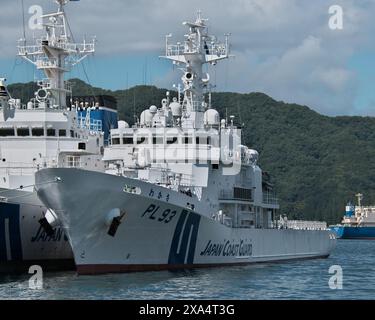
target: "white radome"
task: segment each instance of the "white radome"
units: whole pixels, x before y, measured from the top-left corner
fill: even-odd
[[[150,126],[152,122],[154,116],[151,112],[150,110],[145,110],[141,113],[140,120],[140,124],[146,126]]]
[[[153,106],[150,106],[149,110],[152,114],[156,114],[157,112],[157,107],[155,105],[151,105]]]
[[[125,121],[118,121],[118,128],[120,129],[124,129],[129,128],[129,124]]]
[[[220,116],[218,111],[214,109],[208,109],[204,114],[204,121],[206,125],[217,126],[220,124]]]

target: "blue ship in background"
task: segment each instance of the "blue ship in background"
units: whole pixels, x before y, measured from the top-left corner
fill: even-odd
[[[346,212],[341,224],[332,226],[329,228],[336,233],[338,239],[375,239],[375,206],[362,206],[361,203],[363,196],[362,194],[357,194],[356,196],[358,199],[358,205],[356,206],[349,202],[346,207]]]
[[[371,227],[351,226],[334,226],[330,229],[336,233],[338,239],[364,239],[375,240],[375,227]]]

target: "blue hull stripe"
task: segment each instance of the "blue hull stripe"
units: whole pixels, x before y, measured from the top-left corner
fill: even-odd
[[[170,250],[168,262],[170,264],[175,264],[179,265],[188,264],[193,264],[195,252],[197,236],[198,235],[200,220],[200,216],[194,213],[190,213],[186,210],[183,210],[177,223],[173,237]],[[186,256],[186,262],[184,261]]]
[[[0,261],[8,261],[6,243],[5,222],[7,218],[9,222],[9,246],[10,248],[12,261],[21,261],[23,256],[22,251],[22,247],[20,231],[20,206],[16,204],[0,203]]]

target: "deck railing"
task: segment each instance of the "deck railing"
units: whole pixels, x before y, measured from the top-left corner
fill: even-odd
[[[274,228],[283,229],[305,230],[327,230],[327,222],[313,221],[293,220],[289,220],[285,221],[277,220],[279,221],[274,221],[272,225]]]

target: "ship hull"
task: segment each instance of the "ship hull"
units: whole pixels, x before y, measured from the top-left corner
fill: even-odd
[[[375,240],[375,227],[361,227],[341,226],[335,226],[330,228],[336,233],[338,239],[346,239],[371,240]]]
[[[30,266],[35,265],[39,265],[45,270],[69,270],[74,269],[74,263],[72,251],[68,240],[61,227],[57,227],[53,236],[48,236],[38,222],[44,215],[47,210],[37,197],[36,193],[27,191],[1,189],[1,195],[11,199],[4,202],[0,202],[0,273],[27,273]]]
[[[292,230],[241,228],[232,228],[208,217],[204,207],[196,200],[188,196],[162,187],[137,180],[105,174],[72,169],[47,169],[39,171],[36,175],[37,184],[42,185],[38,190],[38,195],[44,204],[55,211],[65,229],[72,247],[78,274],[96,274],[112,272],[125,272],[241,265],[254,263],[325,257],[329,256],[335,245],[335,238],[331,232],[324,230]],[[114,236],[109,235],[108,214],[117,208],[125,214]],[[140,192],[136,194],[124,192],[124,186],[136,187]],[[59,181],[47,187],[42,182],[54,180]]]

